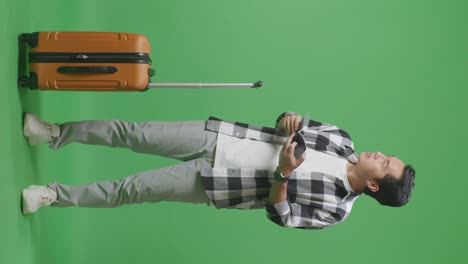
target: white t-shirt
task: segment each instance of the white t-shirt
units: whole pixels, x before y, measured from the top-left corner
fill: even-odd
[[[279,154],[283,145],[272,144],[265,142],[243,138],[237,138],[219,133],[218,135],[214,166],[216,168],[250,168],[254,169],[274,171],[279,163]],[[319,172],[334,176],[343,181],[345,188],[349,191],[353,191],[350,185],[346,172],[346,167],[348,160],[340,158],[311,149],[307,147],[306,154],[306,160],[294,171],[310,171]]]

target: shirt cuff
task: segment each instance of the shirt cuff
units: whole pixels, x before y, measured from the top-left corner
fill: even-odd
[[[271,215],[278,215],[282,216],[286,215],[290,213],[290,206],[288,200],[285,200],[281,202],[276,204],[271,205],[271,204],[266,206],[267,212]]]

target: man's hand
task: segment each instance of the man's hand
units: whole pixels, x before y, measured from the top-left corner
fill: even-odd
[[[300,130],[300,126],[302,119],[303,118],[299,115],[290,115],[282,118],[278,123],[277,128],[282,129],[280,128],[284,128],[288,136],[299,130]]]
[[[297,145],[297,143],[292,141],[295,134],[294,132],[293,132],[283,146],[280,152],[279,157],[279,169],[281,173],[285,176],[290,176],[292,172],[293,171],[302,164],[302,163],[305,159],[305,153],[302,155],[300,159],[296,159],[294,155],[294,150]]]

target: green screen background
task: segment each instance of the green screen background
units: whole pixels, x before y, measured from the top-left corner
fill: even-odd
[[[0,174],[0,263],[274,263],[369,263],[459,263],[468,257],[465,247],[467,240],[465,188],[468,182],[465,171],[467,92],[467,1],[384,0],[281,1],[254,0],[222,1],[210,0],[188,1],[119,1],[1,0],[0,5],[1,53],[0,70],[1,169]],[[101,180],[117,179],[145,170],[172,165],[177,161],[132,152],[128,150],[73,144],[59,151],[52,151],[45,146],[29,147],[22,135],[22,111],[30,111],[49,121],[58,122],[88,119],[159,120],[167,121],[203,120],[212,115],[230,120],[272,126],[277,115],[284,111],[310,112],[312,119],[337,124],[352,135],[357,151],[380,151],[398,156],[417,169],[416,185],[411,202],[403,208],[385,208],[366,196],[358,199],[350,216],[344,223],[321,231],[312,231],[281,228],[268,221],[263,210],[218,210],[202,205],[167,203],[126,206],[115,209],[46,208],[33,215],[23,216],[20,212],[20,191],[31,184],[45,184],[56,181],[68,184],[80,184]],[[264,80],[264,87],[258,90],[250,89],[161,89],[138,93],[39,92],[17,87],[17,36],[20,32],[75,30],[136,32],[147,35],[152,45],[153,66],[158,72],[153,82],[247,82]]]

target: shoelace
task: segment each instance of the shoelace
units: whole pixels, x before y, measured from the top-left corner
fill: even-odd
[[[42,196],[41,194],[41,199],[45,201],[46,205],[49,205],[55,202],[59,202],[51,197],[46,196]]]
[[[53,132],[54,134],[53,127],[52,125],[45,125],[42,129],[41,133],[46,136],[50,138],[53,138]]]

